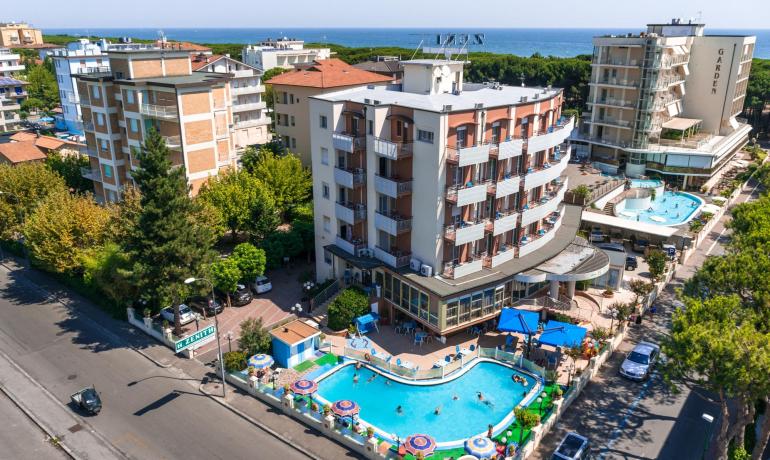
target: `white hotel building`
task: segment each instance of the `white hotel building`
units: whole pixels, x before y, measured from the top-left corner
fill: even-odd
[[[563,173],[571,155],[565,141],[573,130],[574,120],[561,118],[562,90],[549,88],[510,87],[491,84],[470,84],[463,81],[463,61],[417,60],[404,62],[404,77],[401,85],[361,87],[310,97],[310,121],[318,280],[348,278],[367,284],[377,283],[381,297],[378,309],[391,317],[409,316],[438,334],[445,335],[495,317],[503,305],[547,288],[552,298],[574,295],[575,281],[594,278],[608,271],[608,257],[576,236],[582,208],[561,203],[568,185]]]
[[[746,144],[751,127],[735,116],[742,112],[756,38],[751,36],[704,35],[704,25],[674,20],[667,24],[648,24],[646,33],[595,37],[588,103],[590,111],[584,113],[581,128],[573,137],[573,148],[578,156],[589,157],[597,167],[613,174],[624,173],[631,177],[656,174],[679,188],[697,190],[701,187],[712,185],[737,151]]]
[[[243,62],[251,66],[259,68],[265,71],[278,67],[286,69],[291,69],[298,65],[310,64],[317,60],[329,59],[332,51],[328,48],[304,48],[304,41],[292,39],[284,37],[284,38],[266,40],[255,45],[248,45],[243,48],[242,53]]]

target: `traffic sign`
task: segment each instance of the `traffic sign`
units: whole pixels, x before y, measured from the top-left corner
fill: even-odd
[[[189,348],[198,347],[214,339],[216,331],[215,325],[211,325],[175,342],[175,352],[178,353]]]

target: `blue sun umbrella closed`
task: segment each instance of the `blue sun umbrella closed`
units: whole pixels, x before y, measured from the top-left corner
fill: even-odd
[[[272,356],[264,354],[257,354],[248,359],[248,365],[257,369],[263,369],[268,368],[274,364],[274,360],[273,360]]]
[[[489,459],[494,458],[497,454],[496,446],[494,442],[488,438],[483,436],[477,436],[467,440],[465,443],[465,448],[466,452],[480,459]]]

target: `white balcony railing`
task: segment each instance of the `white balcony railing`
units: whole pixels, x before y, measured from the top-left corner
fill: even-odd
[[[366,137],[358,136],[345,133],[334,132],[332,135],[332,141],[334,149],[342,150],[346,152],[352,153],[358,150],[365,148],[366,142]]]
[[[488,185],[486,180],[480,183],[468,183],[463,186],[459,185],[453,185],[448,187],[446,196],[447,200],[455,202],[457,206],[464,206],[469,204],[481,202],[486,200]]]
[[[335,183],[346,187],[351,188],[364,184],[366,181],[366,175],[365,170],[358,168],[345,169],[336,167],[334,169],[334,175]]]
[[[502,245],[499,250],[497,254],[491,257],[490,265],[492,269],[502,264],[510,261],[514,259],[516,255],[517,251],[517,247],[510,245]]]
[[[387,178],[379,175],[375,175],[375,191],[393,198],[397,198],[411,193],[412,189],[412,180],[404,180],[393,178]]]
[[[483,256],[474,256],[469,260],[462,263],[450,262],[445,264],[443,274],[444,277],[452,279],[457,279],[482,270],[483,266]]]
[[[543,233],[538,235],[528,235],[525,242],[521,242],[518,249],[519,257],[522,257],[535,251],[543,247],[551,241],[555,236],[556,231],[560,228],[563,216],[563,212],[561,212],[550,227],[543,229]]]
[[[366,206],[362,204],[336,202],[335,205],[336,217],[345,222],[352,225],[366,219]]]
[[[497,181],[495,191],[495,198],[501,198],[519,192],[521,177],[518,175],[511,175],[513,174],[504,176],[502,180]]]
[[[377,211],[375,214],[375,228],[386,232],[391,235],[396,236],[406,232],[411,231],[412,225],[412,219],[408,217],[404,217],[394,213]]]
[[[447,146],[447,159],[452,162],[457,163],[459,167],[485,163],[489,160],[490,152],[490,144],[482,144],[475,146],[467,147]]]
[[[352,255],[357,255],[358,250],[366,248],[366,244],[363,240],[353,238],[349,240],[337,235],[335,240],[335,244],[342,249],[348,253]]]
[[[478,222],[467,222],[462,224],[445,226],[445,237],[450,240],[455,242],[456,246],[479,240],[484,237],[486,222],[482,221]]]
[[[497,144],[498,160],[502,160],[522,155],[524,142],[523,139],[508,139]]]
[[[404,253],[400,251],[389,251],[378,246],[375,246],[374,250],[374,254],[376,258],[384,262],[394,268],[401,268],[409,265],[409,262],[411,257],[411,253]]]
[[[411,156],[413,144],[409,142],[396,142],[380,138],[375,138],[373,146],[375,154],[394,160]]]
[[[549,162],[544,163],[543,167],[528,172],[525,177],[525,190],[529,190],[536,187],[546,184],[559,177],[567,168],[569,161],[569,155],[564,155],[558,160],[551,158]]]
[[[569,119],[566,119],[549,129],[549,132],[544,133],[530,137],[527,141],[527,149],[529,154],[552,148],[564,142],[570,135],[574,129],[575,121],[574,117],[570,117]]]
[[[498,212],[495,217],[494,224],[493,235],[496,236],[515,229],[518,221],[519,213],[514,211],[503,213]]]
[[[232,113],[249,111],[266,109],[266,102],[239,103],[234,101],[232,107]]]
[[[564,182],[557,191],[544,198],[537,202],[532,202],[525,205],[525,209],[522,210],[522,216],[521,223],[522,227],[542,219],[558,209],[559,206],[563,200],[567,187],[568,180],[565,178]]]
[[[87,167],[82,167],[81,170],[81,176],[86,179],[94,181],[101,181],[101,174],[99,169],[94,169]]]
[[[174,105],[161,105],[142,103],[140,107],[140,113],[143,115],[154,118],[158,118],[168,120],[178,120],[178,108]]]

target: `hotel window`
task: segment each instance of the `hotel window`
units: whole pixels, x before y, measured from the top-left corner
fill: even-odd
[[[470,321],[471,301],[471,297],[465,297],[460,299],[459,304],[459,313],[458,322],[461,324]]]
[[[123,79],[124,77],[124,76],[123,72],[119,71],[116,71],[115,75],[116,79]]]
[[[425,295],[425,300],[428,305],[429,313],[429,323],[433,325],[438,325],[439,314],[438,310],[439,306],[438,302],[430,302],[430,298],[425,293],[420,295]],[[421,302],[422,304],[422,297]]]
[[[434,133],[431,131],[422,130],[418,130],[418,139],[419,141],[428,143],[433,144],[434,142]]]
[[[400,304],[401,308],[406,311],[410,311],[409,304],[410,292],[410,288],[408,284],[401,282],[401,299]]]
[[[133,104],[135,103],[134,98],[134,91],[132,90],[127,90],[126,93],[126,102],[129,104]]]
[[[393,277],[390,273],[386,272],[384,278],[384,297],[389,300],[393,299],[392,298],[392,281]]]
[[[283,104],[287,104],[288,102],[288,93],[284,92],[281,93],[282,97],[282,102]]]
[[[291,147],[292,149],[296,149],[296,138],[293,138],[292,136],[291,141]]]
[[[471,319],[476,319],[482,317],[482,306],[484,298],[482,292],[478,292],[473,294],[472,298],[471,309]]]
[[[109,165],[104,165],[104,176],[108,178],[112,178],[113,176],[112,167]]]
[[[321,164],[325,165],[329,165],[329,152],[327,148],[322,147],[321,150]]]
[[[109,151],[109,146],[108,141],[104,139],[100,139],[100,146],[102,150],[106,152]]]
[[[295,126],[295,116],[292,115],[290,118],[290,124],[291,126]]]
[[[100,98],[100,88],[97,86],[91,86],[91,89],[92,97],[97,99]]]
[[[410,286],[410,298],[409,311],[414,315],[418,315],[422,318],[421,312],[419,310],[419,296],[418,291],[414,288]]]
[[[328,199],[329,199],[330,195],[330,193],[329,184],[325,183],[322,183],[322,194],[323,198]]]
[[[392,289],[393,293],[392,302],[396,305],[400,305],[401,297],[401,283],[399,279],[395,277],[393,277]]]
[[[294,104],[294,95],[292,94],[290,94],[290,98],[289,96],[290,102],[292,104]]]
[[[105,118],[104,114],[97,112],[96,115],[96,121],[97,125],[102,126],[104,126],[105,122]]]
[[[482,314],[485,316],[491,313],[495,310],[495,289],[488,289],[484,291],[483,310]]]
[[[327,129],[328,125],[328,121],[326,116],[324,115],[320,115],[320,128],[325,129]]]
[[[323,219],[323,228],[325,232],[330,233],[331,224],[331,220],[328,216],[324,216]]]
[[[428,297],[424,292],[419,292],[418,297],[419,295],[419,317],[422,319],[427,320],[429,319],[428,304]]]
[[[498,121],[492,124],[492,131],[491,142],[494,143],[499,143],[500,141],[501,127]]]
[[[459,303],[457,299],[453,299],[455,300],[449,301],[446,305],[446,322],[445,326],[447,327],[456,326],[458,323]]]
[[[332,260],[331,255],[328,250],[324,250],[324,260],[327,265],[332,265]]]

